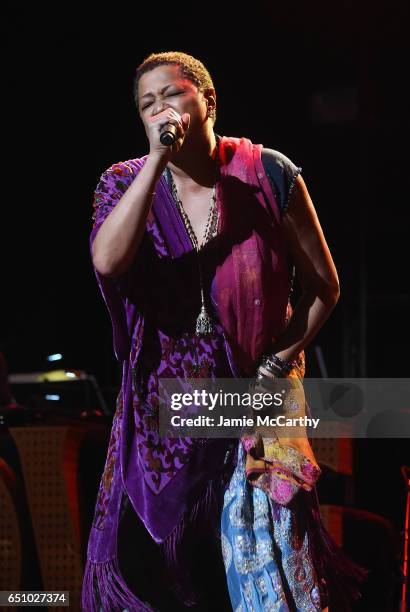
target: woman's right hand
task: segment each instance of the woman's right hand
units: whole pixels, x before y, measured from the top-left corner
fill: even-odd
[[[159,113],[148,118],[146,125],[146,130],[150,148],[149,155],[156,155],[169,161],[173,154],[179,151],[183,143],[186,133],[189,129],[190,119],[189,113],[184,113],[182,116],[171,108],[167,108]],[[168,123],[173,123],[177,129],[178,138],[173,145],[165,145],[160,142],[161,128]]]

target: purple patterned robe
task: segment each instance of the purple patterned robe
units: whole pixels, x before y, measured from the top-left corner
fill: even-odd
[[[123,499],[128,498],[134,510],[162,551],[180,601],[193,607],[202,597],[189,582],[181,545],[186,546],[188,526],[206,530],[213,522],[217,534],[223,492],[235,466],[235,453],[229,453],[233,441],[220,439],[160,438],[157,431],[159,378],[200,376],[222,378],[252,374],[258,358],[285,326],[289,310],[290,282],[284,244],[280,232],[280,214],[261,163],[261,145],[252,145],[249,140],[223,137],[220,142],[221,177],[217,191],[220,220],[217,237],[209,242],[201,253],[206,298],[215,322],[215,331],[211,337],[196,337],[194,333],[200,302],[196,255],[164,175],[159,181],[143,239],[131,269],[119,279],[104,278],[96,271],[97,280],[112,320],[114,351],[123,368],[122,384],[113,423],[106,463],[99,490],[89,541],[83,588],[83,610],[152,610],[150,603],[142,601],[127,585],[121,573],[118,558],[118,529]],[[142,158],[113,165],[102,176],[96,190],[94,223],[90,240],[91,244],[102,223],[134,179],[146,158]],[[195,547],[195,536],[189,546]]]

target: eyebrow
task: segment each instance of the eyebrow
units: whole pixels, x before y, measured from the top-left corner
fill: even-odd
[[[165,85],[160,91],[161,94],[165,92],[168,88],[173,86],[180,87],[182,86],[172,83],[171,84]],[[151,92],[147,92],[147,93],[140,97],[141,100],[147,97],[153,97],[154,94]]]

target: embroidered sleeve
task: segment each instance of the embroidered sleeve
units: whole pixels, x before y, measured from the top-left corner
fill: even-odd
[[[132,165],[128,162],[121,162],[113,165],[102,173],[94,193],[93,208],[93,229],[100,226],[121,198],[131,183],[135,175],[135,171]]]
[[[276,150],[265,148],[262,151],[262,161],[267,175],[269,179],[282,215],[286,212],[295,183],[297,176],[302,172],[302,168],[297,166],[284,154]]]
[[[141,274],[135,274],[135,270],[132,268],[119,277],[114,278],[102,276],[95,267],[93,267],[98,284],[111,318],[113,333],[113,344],[116,357],[120,362],[129,358],[130,348],[131,321],[137,321],[139,316],[139,297]],[[116,163],[102,173],[94,193],[93,208],[93,224],[90,236],[90,255],[94,239],[104,221],[119,201],[137,174],[139,168],[131,161]]]

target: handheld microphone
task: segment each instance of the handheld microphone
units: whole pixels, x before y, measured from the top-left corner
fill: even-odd
[[[173,123],[168,123],[161,127],[160,132],[160,140],[163,145],[170,146],[174,144],[177,139],[177,128]]]

